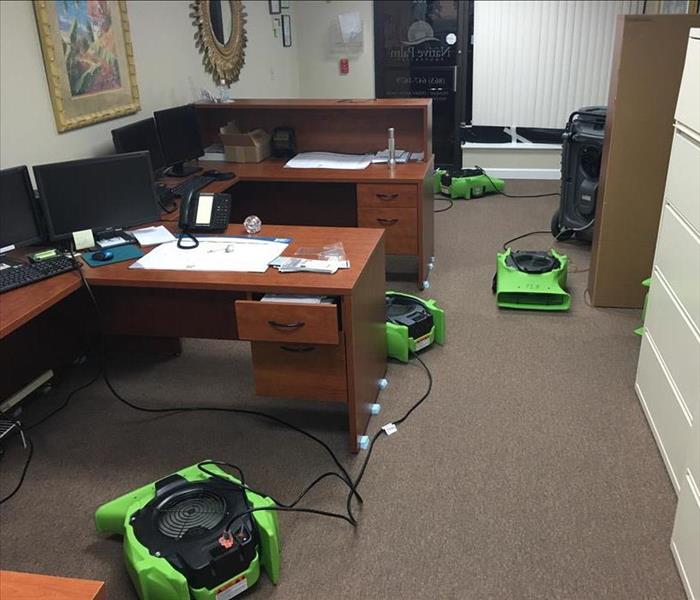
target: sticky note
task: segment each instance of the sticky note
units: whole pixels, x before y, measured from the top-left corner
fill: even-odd
[[[86,230],[78,231],[72,233],[72,235],[75,247],[76,250],[80,250],[94,247],[95,243],[93,233],[91,229]]]

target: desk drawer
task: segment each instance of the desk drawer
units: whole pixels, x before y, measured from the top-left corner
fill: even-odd
[[[358,213],[358,227],[376,228],[383,227],[386,231],[386,254],[416,254],[418,249],[418,238],[416,209],[402,208],[359,208]]]
[[[285,344],[266,342],[252,342],[251,347],[256,394],[275,397],[347,402],[347,384],[345,360],[345,349],[341,333],[340,344],[334,346],[298,344]]]
[[[339,339],[338,322],[338,307],[334,304],[316,304],[278,303],[240,300],[235,302],[236,319],[238,327],[239,338],[243,340],[294,343],[337,344]]]
[[[415,185],[407,184],[358,184],[357,189],[357,200],[359,208],[391,208],[396,207],[417,208],[417,189]]]

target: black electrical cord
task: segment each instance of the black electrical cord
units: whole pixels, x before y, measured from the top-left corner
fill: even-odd
[[[537,234],[547,234],[551,235],[551,231],[540,230],[532,231],[515,237],[503,243],[503,250],[507,250],[508,245],[515,241]],[[554,239],[557,240],[557,238]]]
[[[34,448],[31,439],[26,434],[22,434],[27,446],[27,455],[24,466],[21,473],[20,478],[14,489],[7,495],[0,500],[0,505],[1,505],[11,499],[20,489],[24,481],[33,456]]]
[[[338,477],[346,483],[337,472],[328,472],[318,477],[302,491],[302,492],[292,503],[286,504],[280,501],[268,494],[252,488],[244,483],[244,477],[242,471],[238,466],[222,461],[205,461],[196,465],[199,469],[210,476],[233,486],[237,489],[250,491],[260,496],[269,498],[277,505],[273,507],[259,507],[240,512],[229,520],[224,530],[225,532],[229,532],[237,520],[244,516],[260,510],[266,510],[296,512],[300,512],[325,516],[341,519],[346,521],[354,527],[358,523],[350,519],[348,516],[333,512],[307,508],[295,508],[296,504],[317,484],[324,479],[331,476]],[[241,479],[240,483],[238,483],[211,471],[205,468],[207,465],[228,466],[236,469]]]
[[[579,228],[563,229],[554,237],[555,241],[559,241],[563,235],[567,235],[586,230],[590,228],[595,223],[595,217],[585,225]],[[551,229],[547,231],[543,230],[538,230],[536,231],[532,231],[515,237],[503,243],[503,250],[507,250],[508,245],[515,241],[537,234],[547,234],[552,235]]]
[[[277,505],[287,508],[292,508],[302,500],[307,493],[321,481],[329,477],[334,477],[338,478],[345,484],[347,484],[340,474],[334,471],[327,472],[319,476],[307,486],[298,496],[295,500],[290,503],[285,503],[272,496],[268,493],[257,490],[245,484],[243,472],[239,467],[230,463],[222,461],[205,461],[196,465],[199,469],[210,476],[235,485],[233,481],[224,477],[205,468],[207,465],[226,466],[236,469],[240,477],[241,483],[240,487],[262,496],[266,496],[273,500]]]
[[[497,191],[497,187],[486,171],[482,168],[477,165],[474,166],[481,170],[483,174],[488,180],[496,193],[509,198],[535,198],[555,196],[559,196],[561,192],[555,192],[542,194],[526,195],[512,195],[508,194],[503,191]]]
[[[240,512],[232,517],[224,530],[229,532],[237,520],[246,515],[254,512],[266,510],[270,511],[291,512],[300,512],[332,517],[346,521],[354,527],[358,524],[352,510],[352,499],[357,493],[357,489],[363,478],[373,452],[376,441],[383,435],[391,435],[382,427],[373,436],[369,444],[365,458],[358,474],[351,486],[346,501],[346,515],[332,512],[313,509],[300,508],[294,507],[314,485],[324,478],[335,473],[326,473],[310,484],[304,492],[291,504],[285,505],[270,497],[278,506],[272,507],[259,507]],[[411,406],[402,417],[392,422],[395,427],[403,423],[428,397],[432,391],[433,381],[432,374],[424,361],[419,358],[415,352],[411,351],[411,355],[423,366],[428,377],[428,385],[427,389],[420,399]],[[251,490],[263,496],[257,491]]]
[[[434,198],[437,200],[443,200],[448,202],[449,204],[447,207],[435,210],[432,211],[435,213],[440,213],[445,212],[449,210],[454,207],[454,202],[452,199],[448,198]]]
[[[24,430],[28,431],[40,425],[59,412],[67,407],[74,396],[78,393],[94,384],[101,376],[101,372],[99,372],[87,382],[76,388],[71,391],[60,405],[41,418],[37,421],[25,427]]]
[[[360,470],[348,495],[346,502],[346,509],[350,518],[356,520],[352,511],[352,496],[357,490],[364,476],[376,442],[383,435],[389,435],[384,428],[380,428],[372,437],[367,450],[367,454]],[[428,377],[428,386],[425,392],[417,402],[413,404],[403,416],[397,420],[393,421],[393,425],[397,426],[403,423],[428,397],[432,391],[433,383],[433,379],[431,371],[424,362],[413,350],[410,354],[422,365]]]

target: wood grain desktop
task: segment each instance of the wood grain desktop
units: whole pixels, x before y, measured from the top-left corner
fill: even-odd
[[[0,574],[0,599],[5,600],[108,600],[104,582],[100,581],[69,578],[2,570]]]

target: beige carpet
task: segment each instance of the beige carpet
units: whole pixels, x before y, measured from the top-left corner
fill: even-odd
[[[562,314],[498,311],[490,289],[497,251],[504,240],[532,229],[547,229],[557,200],[490,197],[456,204],[452,210],[436,215],[437,263],[427,295],[437,298],[447,312],[448,343],[422,354],[436,381],[431,398],[391,437],[379,441],[361,488],[365,503],[356,531],[343,523],[313,516],[286,514],[280,516],[283,550],[281,582],[275,587],[263,577],[248,598],[307,599],[362,598],[395,599],[680,599],[684,596],[669,548],[676,499],[633,389],[639,339],[633,333],[640,311],[592,309],[583,302],[587,273],[571,273],[572,311]],[[135,598],[124,568],[120,540],[103,538],[94,531],[92,516],[98,504],[206,457],[232,461],[242,466],[251,485],[287,500],[331,464],[319,447],[290,431],[245,417],[210,414],[155,416],[137,413],[116,402],[101,383],[78,395],[68,409],[31,433],[37,450],[24,487],[0,512],[0,559],[2,568],[106,580],[110,599]],[[343,410],[330,406],[253,399],[247,344],[188,340],[181,358],[160,361],[146,356],[119,357],[112,363],[113,379],[125,396],[146,404],[199,403],[258,407],[309,428],[329,442],[353,470],[363,458],[346,455]],[[389,365],[390,387],[382,394],[383,414],[371,421],[371,431],[403,413],[421,394],[427,382],[420,365]],[[27,422],[60,401],[66,391],[88,377],[88,367],[70,374],[53,395],[40,398],[27,409]],[[309,505],[341,510],[345,496],[340,484],[330,482],[310,495]],[[1,462],[3,494],[14,482],[24,456],[15,442]],[[569,243],[558,244],[572,259],[574,271],[588,268],[589,247]],[[510,182],[510,194],[556,190],[555,182]],[[517,242],[519,248],[546,249],[552,240],[545,234]],[[409,281],[391,282],[389,286],[411,290]]]

